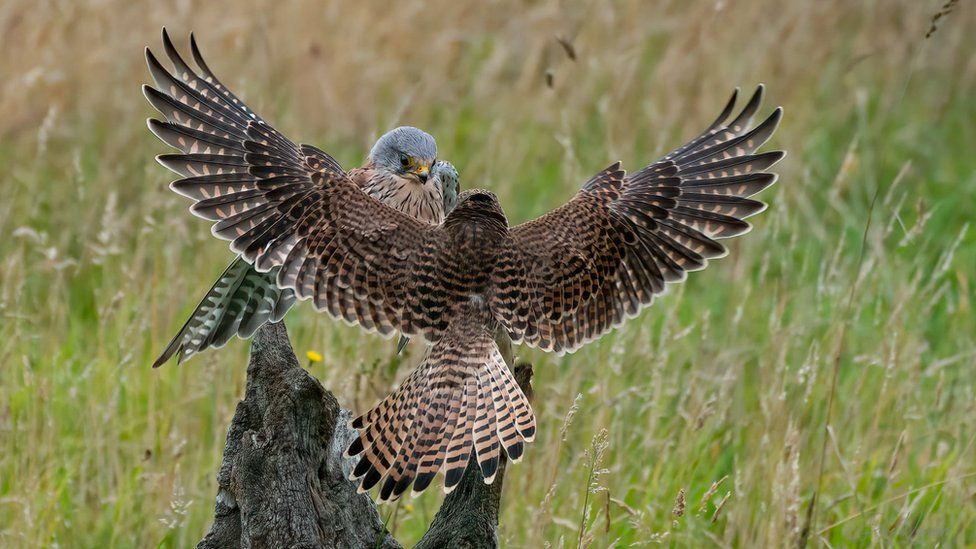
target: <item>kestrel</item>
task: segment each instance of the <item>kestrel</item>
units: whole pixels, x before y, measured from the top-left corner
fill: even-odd
[[[178,143],[176,136],[191,136],[213,155],[243,149],[247,172],[236,173],[234,182],[214,198],[211,184],[190,178],[173,184],[196,201],[193,212],[214,222],[212,232],[261,273],[277,269],[276,284],[334,317],[389,337],[397,331],[432,345],[423,363],[390,395],[352,423],[360,432],[347,454],[361,456],[352,474],[364,490],[380,484],[379,499],[398,498],[407,488],[422,492],[442,470],[446,492],[456,487],[469,460],[476,461],[486,482],[492,482],[502,453],[517,461],[537,429],[529,403],[513,378],[493,337],[499,331],[513,341],[557,353],[571,352],[641,313],[667,286],[727,252],[717,240],[743,234],[751,228],[745,219],[765,209],[765,203],[749,198],[774,183],[776,176],[766,171],[785,155],[779,151],[756,153],[776,129],[783,113],[779,108],[753,128],[751,123],[764,93],[761,85],[739,114],[728,122],[736,102],[735,92],[720,116],[703,133],[659,160],[628,175],[617,162],[592,177],[568,203],[532,221],[511,227],[495,195],[483,189],[461,192],[457,205],[440,225],[423,222],[375,199],[323,152],[294,144],[254,115],[231,122],[211,116],[172,122],[161,135],[167,142]],[[180,101],[183,116],[243,107],[211,77],[197,83],[200,91],[189,104]],[[198,162],[214,170],[221,164],[201,157]]]
[[[243,184],[240,179],[248,170],[245,132],[248,121],[260,119],[222,86],[203,61],[191,35],[192,54],[199,66],[199,74],[184,61],[164,29],[163,36],[164,49],[175,67],[175,74],[167,71],[147,47],[146,59],[157,88],[144,87],[145,97],[168,121],[149,120],[149,128],[162,140],[183,152],[158,156],[159,163],[184,177],[170,186],[176,192],[207,204],[195,206],[195,213],[211,219],[221,207],[221,197]],[[436,160],[437,150],[433,137],[417,128],[399,127],[383,135],[372,148],[363,166],[346,174],[368,194],[396,209],[427,223],[440,224],[457,202],[459,179],[457,170],[448,161]],[[221,347],[235,335],[248,339],[263,323],[280,321],[296,301],[294,291],[275,284],[278,268],[261,273],[239,257],[228,266],[154,364],[157,368],[176,354],[180,362],[210,347]],[[302,145],[302,150],[318,161],[335,163],[330,157],[308,145]]]

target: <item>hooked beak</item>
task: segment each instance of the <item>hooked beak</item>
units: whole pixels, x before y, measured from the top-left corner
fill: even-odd
[[[428,179],[429,175],[430,166],[426,165],[420,165],[415,169],[413,173],[418,176],[418,177],[422,183],[426,183]]]

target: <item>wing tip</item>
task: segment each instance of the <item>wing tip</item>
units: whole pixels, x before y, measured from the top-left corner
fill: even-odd
[[[212,72],[204,61],[203,57],[197,42],[194,32],[191,29],[189,35],[191,54],[198,67],[208,75],[212,75]]]
[[[777,106],[766,119],[756,126],[753,131],[757,132],[764,128],[768,127],[769,137],[773,134],[778,127],[782,119],[784,111],[783,107]]]
[[[756,87],[752,95],[747,103],[747,107],[754,104],[757,109],[760,103],[761,104],[763,99],[765,95],[765,86],[763,83],[759,83]]]
[[[167,128],[167,123],[155,118],[147,118],[147,126],[151,133],[166,145],[182,152],[182,149],[169,141],[165,136]]]
[[[763,170],[767,170],[775,165],[779,162],[783,160],[787,155],[787,150],[774,150],[772,151],[767,151],[759,154],[768,156],[772,159],[768,165]]]
[[[173,47],[173,43],[170,37],[167,27],[165,25],[161,27],[161,38],[164,44],[164,47],[169,46],[170,48]]]
[[[732,113],[737,102],[740,91],[740,87],[735,87],[726,104],[722,110],[709,127],[709,129],[713,129],[723,125],[728,118]]]
[[[154,95],[163,95],[158,90],[147,84],[141,84],[141,90],[145,98],[152,104],[154,100]]]

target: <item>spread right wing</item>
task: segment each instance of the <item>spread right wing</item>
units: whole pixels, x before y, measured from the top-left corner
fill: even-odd
[[[776,175],[766,171],[783,157],[783,151],[756,153],[777,128],[782,112],[779,108],[754,127],[751,122],[760,105],[764,89],[760,86],[739,115],[728,121],[737,98],[735,93],[722,113],[703,133],[659,160],[629,175],[616,163],[589,180],[572,200],[554,211],[512,229],[514,247],[506,251],[507,267],[496,273],[496,286],[519,299],[496,303],[497,317],[507,326],[514,341],[558,353],[572,351],[637,315],[665,290],[667,283],[683,281],[687,272],[703,269],[711,259],[723,256],[727,250],[718,240],[740,235],[751,229],[746,219],[766,208],[763,202],[750,198],[775,182]]]

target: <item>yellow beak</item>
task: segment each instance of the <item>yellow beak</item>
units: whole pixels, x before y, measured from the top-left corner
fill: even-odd
[[[430,166],[426,165],[421,165],[416,168],[414,172],[418,175],[423,177],[427,176],[429,172]]]

